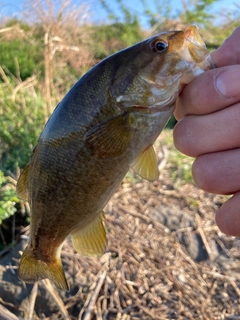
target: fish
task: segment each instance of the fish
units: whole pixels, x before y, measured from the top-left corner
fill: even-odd
[[[61,260],[61,251],[64,241],[70,236],[75,249],[80,255],[101,256],[107,247],[107,239],[104,224],[104,208],[130,168],[143,178],[152,181],[158,179],[159,175],[157,160],[153,144],[173,113],[176,100],[183,87],[203,72],[213,67],[209,52],[196,27],[191,25],[184,30],[166,31],[149,38],[110,56],[98,63],[77,81],[55,109],[46,124],[33,151],[30,161],[22,172],[17,183],[17,193],[19,198],[29,202],[31,213],[29,242],[21,257],[18,272],[19,279],[29,284],[48,277],[60,289],[69,290]]]

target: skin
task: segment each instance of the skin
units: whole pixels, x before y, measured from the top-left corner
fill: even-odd
[[[192,168],[193,179],[199,188],[211,193],[229,195],[233,195],[230,199],[226,201],[216,213],[216,222],[219,227],[224,233],[235,236],[240,236],[240,48],[239,44],[240,40],[240,26],[224,42],[217,50],[210,54],[217,68],[206,72],[201,75],[184,88],[177,101],[175,115],[179,121],[174,130],[174,139],[176,148],[188,156],[196,158]]]

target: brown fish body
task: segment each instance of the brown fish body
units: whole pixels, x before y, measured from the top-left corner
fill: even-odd
[[[152,146],[174,110],[174,103],[181,88],[204,70],[211,68],[211,64],[208,60],[208,52],[194,27],[190,27],[185,31],[174,31],[161,34],[122,51],[104,60],[93,68],[76,83],[57,107],[44,128],[30,162],[18,180],[18,195],[29,201],[32,214],[30,229],[30,240],[20,262],[19,277],[26,282],[31,282],[48,277],[60,287],[67,290],[68,286],[61,266],[60,253],[64,240],[71,234],[75,249],[82,254],[100,255],[104,250],[106,243],[105,231],[102,222],[103,208],[114,193],[130,167],[146,179],[153,180],[158,177],[156,158]]]

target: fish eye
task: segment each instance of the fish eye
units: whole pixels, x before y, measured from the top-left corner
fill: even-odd
[[[161,40],[155,40],[151,42],[150,47],[153,51],[157,53],[161,53],[165,52],[168,48],[168,42]]]

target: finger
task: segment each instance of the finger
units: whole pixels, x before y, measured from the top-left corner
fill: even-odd
[[[219,67],[230,65],[233,65],[240,64],[240,47],[238,44],[240,40],[240,27],[236,28],[238,29],[235,29],[231,36],[225,40],[221,46],[215,51],[211,53],[211,56],[216,66]]]
[[[208,192],[218,194],[232,194],[240,190],[240,149],[235,149],[233,150],[225,151],[203,155],[197,158],[193,164],[192,169],[193,178],[197,186],[202,189]]]
[[[235,103],[240,100],[240,89],[239,85],[240,81],[240,65],[236,65],[209,70],[198,77],[186,86],[178,98],[176,103],[175,118],[178,120],[187,115],[192,114],[207,114],[211,113]]]
[[[173,131],[174,143],[177,149],[188,156],[195,157],[203,154],[237,148],[240,147],[240,103],[239,103],[232,106],[208,115],[196,116],[189,116],[185,117],[177,123]]]
[[[227,202],[225,202],[217,212],[216,217],[215,217],[217,225],[219,226],[220,230],[226,234],[234,236],[240,236],[240,192],[236,192]]]

